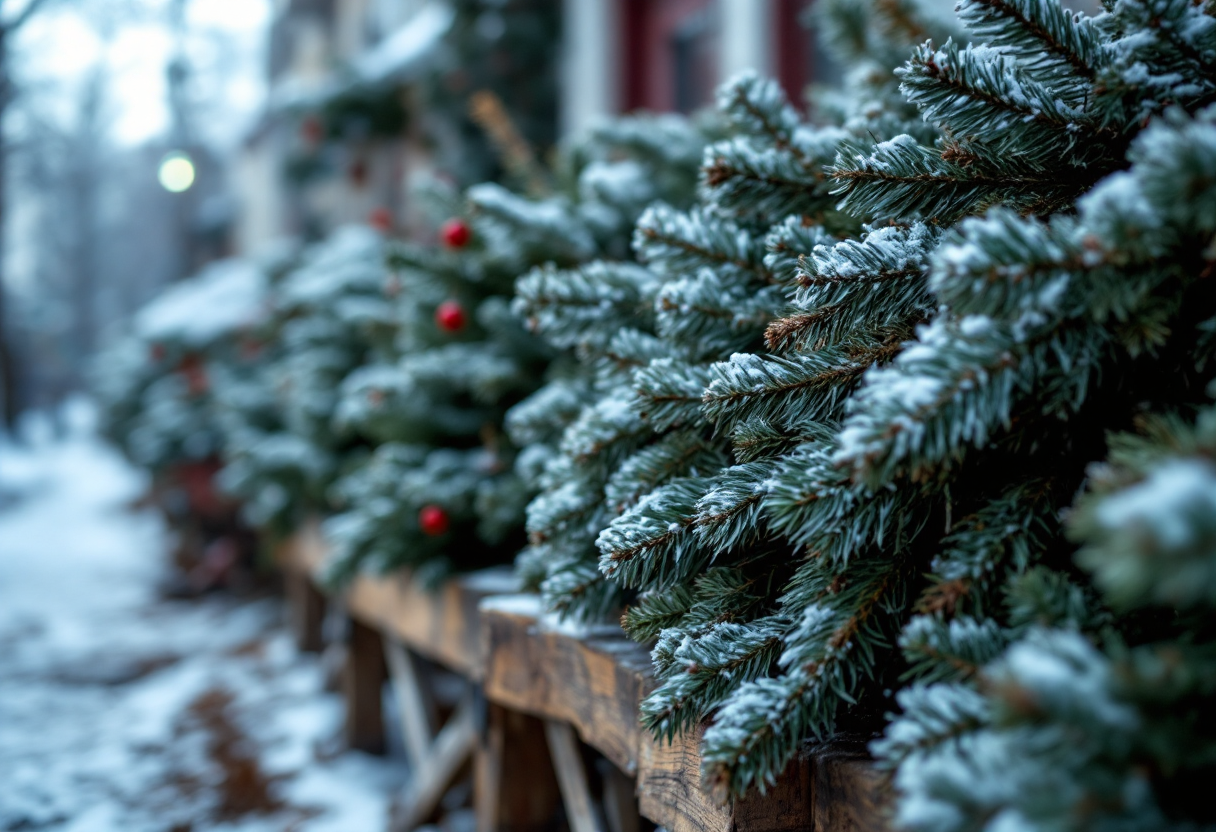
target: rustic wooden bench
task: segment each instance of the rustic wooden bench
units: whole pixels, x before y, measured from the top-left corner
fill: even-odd
[[[433,592],[420,587],[406,572],[380,577],[361,575],[335,600],[349,618],[343,686],[347,704],[347,741],[354,747],[375,750],[383,741],[381,690],[386,677],[391,681],[402,723],[401,731],[414,774],[397,801],[389,828],[406,832],[427,821],[456,775],[472,762],[473,800],[478,832],[537,832],[553,828],[563,811],[571,832],[639,832],[642,818],[671,832],[846,832],[885,829],[885,786],[860,747],[835,746],[806,751],[764,794],[754,793],[727,806],[717,806],[700,787],[699,735],[660,744],[638,724],[638,704],[654,685],[648,653],[613,627],[584,630],[563,626],[542,614],[535,596],[510,593],[516,588],[508,570],[490,570],[452,579]],[[278,549],[298,643],[307,648],[319,645],[324,602],[314,579],[326,552],[317,524],[309,524]],[[458,673],[470,683],[463,698],[441,727],[419,656]],[[594,756],[607,763],[591,771],[586,763]]]

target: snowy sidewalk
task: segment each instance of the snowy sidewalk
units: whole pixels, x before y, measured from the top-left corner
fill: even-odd
[[[278,601],[240,601],[218,596],[191,602],[161,601],[153,589],[166,559],[161,525],[153,514],[128,509],[143,487],[140,476],[91,436],[79,411],[73,438],[26,452],[0,443],[0,773],[0,832],[27,830],[198,832],[205,830],[376,832],[384,827],[388,795],[405,775],[395,764],[352,753],[325,760],[318,750],[332,745],[342,716],[338,698],[324,691],[316,657],[298,657],[282,627]]]

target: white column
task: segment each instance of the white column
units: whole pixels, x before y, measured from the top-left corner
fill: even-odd
[[[616,114],[619,110],[619,84],[623,57],[620,50],[617,0],[563,0],[563,64],[560,116],[563,138],[578,133],[600,118]]]
[[[770,0],[719,0],[721,43],[721,80],[725,81],[740,71],[746,69],[754,69],[771,76],[776,68],[773,34],[773,10]]]

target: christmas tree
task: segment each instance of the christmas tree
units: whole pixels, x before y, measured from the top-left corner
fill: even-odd
[[[214,264],[199,274],[171,287],[139,311],[128,329],[99,358],[93,372],[102,418],[102,429],[134,463],[160,476],[188,463],[217,464],[224,443],[219,400],[215,393],[215,373],[237,376],[253,373],[252,333],[261,325],[268,282],[264,264],[232,260]]]
[[[310,513],[327,510],[328,490],[353,455],[366,452],[366,444],[359,436],[334,430],[335,391],[350,372],[391,346],[395,325],[392,306],[384,296],[384,243],[380,236],[367,228],[352,227],[340,230],[330,240],[312,246],[295,261],[282,264],[270,295],[271,312],[263,333],[255,375],[227,384],[221,397],[225,404],[225,467],[221,476],[224,487],[242,500],[243,509],[253,525],[287,534]]]
[[[1212,353],[1216,303],[1209,285],[1216,228],[1216,109],[1185,113],[1216,86],[1212,71],[1176,71],[1198,56],[1216,56],[1216,28],[1194,7],[1177,7],[1172,20],[1184,34],[1169,50],[1145,36],[1146,10],[1123,6],[1099,21],[1110,64],[1099,64],[1105,90],[1123,97],[1118,106],[1094,97],[1127,120],[1110,122],[1126,137],[1136,133],[1144,115],[1165,111],[1131,142],[1125,170],[1107,176],[1077,202],[1075,211],[1040,220],[997,211],[963,224],[933,257],[930,286],[952,309],[941,340],[922,334],[923,362],[900,358],[891,369],[900,379],[939,379],[943,385],[908,426],[916,431],[965,407],[974,427],[938,445],[914,441],[894,455],[890,439],[858,456],[847,442],[838,453],[864,478],[888,465],[931,472],[942,485],[988,481],[934,555],[929,576],[898,639],[915,683],[899,695],[902,712],[875,750],[898,770],[901,823],[916,829],[972,829],[997,820],[1030,828],[1192,829],[1212,824],[1216,815],[1195,797],[1198,784],[1211,781],[1216,738],[1205,715],[1215,690],[1211,618],[1216,471],[1213,466]],[[863,438],[882,416],[879,377],[869,381],[845,427]],[[1172,54],[1171,76],[1158,90],[1145,83],[1142,68],[1159,78]],[[960,389],[964,353],[979,383]],[[1086,492],[1063,512],[1082,483]],[[1005,344],[999,366],[990,357]]]
[[[725,86],[718,97],[728,134],[706,150],[697,206],[656,205],[644,215],[633,238],[642,266],[596,263],[569,274],[538,273],[521,282],[517,307],[559,346],[573,345],[587,369],[560,409],[541,402],[536,412],[571,412],[540,481],[545,490],[529,507],[530,546],[520,558],[520,571],[554,610],[581,617],[603,614],[629,598],[625,627],[639,640],[659,639],[654,654],[659,677],[666,683],[649,702],[646,720],[665,734],[692,726],[737,685],[767,670],[777,656],[783,623],[764,611],[791,571],[791,547],[769,536],[759,515],[761,486],[771,476],[774,456],[800,443],[803,426],[823,404],[805,413],[782,411],[783,391],[747,396],[768,375],[757,355],[769,326],[801,291],[798,258],[821,243],[861,232],[859,220],[837,211],[833,185],[823,172],[845,142],[872,135],[893,136],[906,129],[928,137],[913,108],[896,100],[895,81],[883,64],[937,25],[909,5],[887,6],[886,28],[858,28],[854,5],[834,4],[822,16],[840,53],[856,62],[846,90],[821,102],[826,126],[805,124],[774,83],[748,74]],[[834,372],[814,362],[852,360],[847,350],[784,367],[787,372]],[[727,390],[732,377],[747,360],[756,375]],[[676,657],[674,650],[704,643],[706,658]],[[705,669],[693,678],[679,671],[694,665]]]
[[[561,7],[547,0],[503,0],[489,4],[480,0],[455,0],[451,5],[454,20],[441,45],[433,67],[421,78],[417,97],[424,130],[435,147],[439,166],[463,187],[486,181],[499,181],[506,173],[511,184],[523,188],[527,183],[523,178],[510,176],[514,171],[510,152],[505,154],[472,105],[478,96],[490,95],[504,108],[515,131],[530,154],[544,159],[556,145],[559,51],[553,46],[561,40]]]
[[[516,447],[502,429],[505,411],[536,389],[547,376],[566,373],[551,351],[511,315],[509,300],[517,275],[533,266],[568,267],[598,256],[628,254],[627,240],[639,212],[652,200],[690,189],[703,140],[683,119],[640,117],[606,125],[569,151],[554,175],[554,192],[543,198],[523,196],[498,185],[480,184],[457,198],[436,200],[449,217],[440,230],[440,245],[392,244],[386,290],[395,305],[396,336],[392,348],[350,374],[344,383],[336,420],[338,430],[363,437],[376,450],[337,485],[334,495],[345,509],[325,525],[334,547],[329,574],[337,582],[360,568],[387,569],[407,565],[424,570],[426,577],[508,560],[522,542],[523,508],[531,494],[518,469],[535,463],[517,458]]]
[[[849,92],[822,100],[838,129],[805,126],[754,78],[728,85],[721,98],[739,136],[710,148],[702,174],[702,207],[682,216],[655,208],[638,227],[638,251],[652,266],[631,283],[655,323],[602,350],[603,383],[565,433],[542,495],[528,510],[532,547],[521,563],[560,611],[600,611],[625,592],[627,631],[653,643],[659,687],[644,703],[643,722],[663,736],[712,718],[702,746],[705,781],[721,798],[772,782],[802,745],[846,728],[871,733],[894,707],[902,710],[876,751],[898,769],[901,823],[914,829],[1155,828],[1212,820],[1183,795],[1210,772],[1210,740],[1196,704],[1210,694],[1210,629],[1198,598],[1177,589],[1210,570],[1212,475],[1186,414],[1206,399],[1216,304],[1210,285],[1216,178],[1211,102],[1216,91],[1216,22],[1203,4],[1120,1],[1095,18],[1066,12],[1056,2],[968,0],[959,7],[965,47],[906,3],[825,8],[824,29],[852,66]],[[1182,412],[1148,423],[1149,440],[1111,440],[1111,464],[1096,473],[1068,528],[1088,545],[1077,558],[1060,519],[1092,462],[1105,456],[1107,432],[1129,429],[1145,409]],[[913,55],[893,78],[887,71],[902,39]],[[610,340],[606,330],[578,336],[589,351]],[[1153,615],[1149,602],[1173,606],[1169,616]],[[730,328],[755,309],[750,331]],[[612,282],[582,270],[607,295]],[[1174,466],[1173,492],[1157,465]],[[772,316],[762,351],[757,331]],[[903,687],[896,704],[882,694]]]

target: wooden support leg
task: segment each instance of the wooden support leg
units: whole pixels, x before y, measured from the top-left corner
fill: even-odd
[[[336,595],[328,599],[322,627],[322,637],[325,646],[319,659],[323,670],[326,690],[340,692],[345,684],[344,679],[350,637],[351,619],[347,612],[342,596]]]
[[[417,661],[405,647],[390,637],[383,638],[386,661],[401,720],[401,732],[412,770],[416,772],[426,767],[432,755],[437,719],[434,701],[422,677]]]
[[[346,660],[343,675],[343,688],[346,707],[346,739],[350,748],[378,754],[384,751],[384,737],[381,692],[385,676],[384,661],[378,632],[356,620],[351,620],[348,636]]]
[[[289,625],[298,649],[305,652],[319,652],[324,648],[323,627],[325,612],[325,598],[313,583],[310,577],[302,570],[287,569],[284,576]]]
[[[542,721],[489,703],[485,736],[476,756],[474,795],[477,832],[542,832],[554,828],[560,797]]]
[[[412,769],[410,780],[402,791],[391,814],[390,832],[408,832],[426,821],[435,811],[442,797],[456,775],[472,754],[477,744],[477,730],[473,697],[468,695],[419,758],[420,762]]]
[[[572,727],[565,723],[548,720],[544,723],[547,740],[571,832],[606,832],[590,792],[585,768],[577,737]]]
[[[642,823],[639,809],[635,781],[606,759],[600,759],[599,765],[603,786],[603,809],[608,832],[640,832]]]

